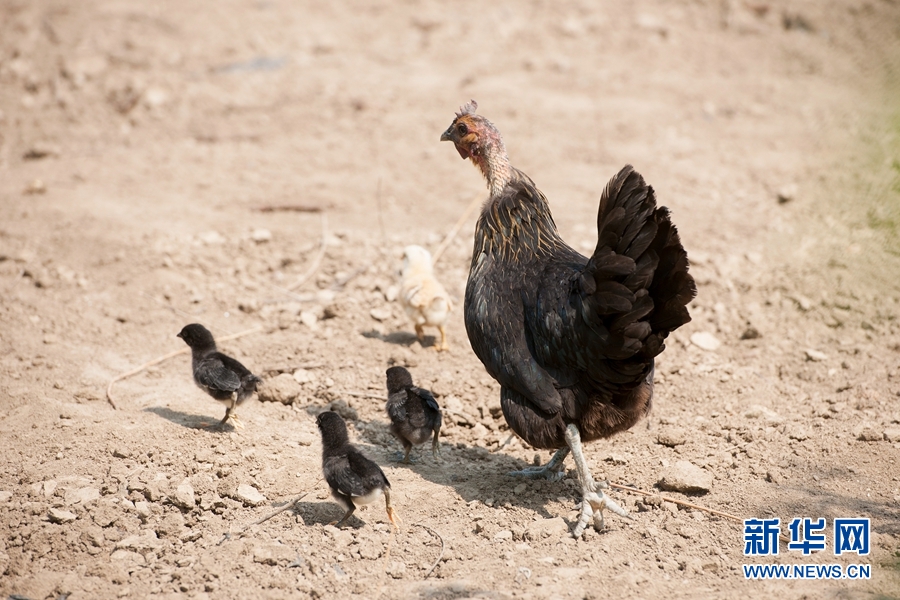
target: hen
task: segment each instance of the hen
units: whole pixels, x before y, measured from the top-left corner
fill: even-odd
[[[401,273],[401,287],[399,299],[408,317],[413,321],[417,337],[421,343],[424,339],[424,325],[437,326],[440,333],[440,342],[434,346],[439,351],[449,350],[446,337],[445,324],[452,306],[449,296],[443,286],[434,278],[431,255],[427,250],[417,245],[411,245],[404,248],[403,263]]]
[[[521,476],[556,478],[568,452],[573,454],[583,496],[581,514],[573,534],[578,538],[592,519],[595,529],[603,529],[603,508],[627,517],[627,513],[602,492],[606,482],[594,482],[583,454],[581,443],[607,437],[631,427],[650,411],[653,388],[654,358],[662,352],[667,334],[691,320],[686,307],[696,294],[695,282],[688,272],[688,258],[666,208],[657,206],[652,188],[628,165],[611,179],[601,194],[598,215],[598,242],[590,259],[581,255],[560,239],[545,197],[528,176],[511,166],[499,132],[491,122],[476,113],[475,101],[463,107],[440,140],[453,142],[462,159],[470,159],[484,175],[490,194],[476,225],[474,249],[465,296],[464,317],[470,344],[490,375],[500,383],[502,411],[511,429],[535,448],[558,449],[548,465],[514,473]]]
[[[227,404],[226,413],[219,426],[223,427],[230,419],[236,428],[244,428],[236,413],[236,407],[252,396],[262,380],[253,374],[237,360],[219,352],[211,332],[202,325],[196,323],[185,326],[177,336],[183,339],[191,349],[193,378],[197,386],[204,390],[213,398]]]

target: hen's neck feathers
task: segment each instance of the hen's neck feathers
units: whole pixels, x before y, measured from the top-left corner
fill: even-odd
[[[473,156],[473,161],[479,167],[487,182],[491,198],[498,198],[512,179],[513,171],[503,143],[498,134],[490,139],[490,143],[485,146],[483,153]]]

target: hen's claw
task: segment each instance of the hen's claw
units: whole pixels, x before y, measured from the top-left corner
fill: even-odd
[[[565,445],[557,451],[546,465],[541,466],[527,467],[524,470],[509,472],[508,475],[530,479],[546,479],[552,481],[560,481],[565,475],[565,471],[561,468],[564,461],[570,450]]]

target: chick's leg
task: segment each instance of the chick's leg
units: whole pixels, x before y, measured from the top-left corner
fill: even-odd
[[[237,402],[234,398],[229,402],[229,406],[227,407],[225,416],[220,423],[220,427],[224,427],[225,424],[230,420],[231,420],[234,427],[240,429],[244,428],[243,424],[238,418],[235,411]]]
[[[438,327],[440,334],[440,344],[436,347],[438,351],[445,351],[449,350],[449,346],[447,340],[446,333],[444,324]]]
[[[564,446],[557,451],[546,465],[526,468],[520,471],[514,471],[509,473],[510,476],[522,477],[530,479],[545,479],[553,481],[557,481],[563,478],[565,472],[561,468],[564,461],[570,451],[569,447]]]
[[[416,336],[417,338],[420,343],[424,341],[424,330],[423,325],[419,324],[415,324],[415,328]]]
[[[390,488],[385,486],[384,492],[386,511],[391,524],[399,530],[399,523],[402,523],[402,519],[398,516],[392,507],[390,503]]]
[[[439,441],[440,425],[438,425],[434,430],[433,434],[432,451],[433,457],[437,460],[441,460],[441,454]]]
[[[571,450],[578,474],[583,494],[582,509],[581,515],[573,533],[574,538],[580,537],[589,522],[593,520],[594,527],[597,531],[601,531],[605,525],[602,511],[607,508],[616,514],[626,518],[631,519],[627,512],[612,500],[602,493],[602,489],[609,486],[604,482],[595,482],[591,474],[584,456],[580,437],[580,433],[574,424],[569,424],[566,429],[565,438]]]

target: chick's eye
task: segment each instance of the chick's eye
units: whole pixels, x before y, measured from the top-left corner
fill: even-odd
[[[463,136],[467,134],[468,133],[468,129],[466,125],[464,123],[460,123],[457,127],[457,132],[458,130],[459,135]]]

